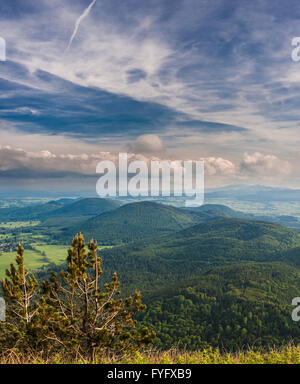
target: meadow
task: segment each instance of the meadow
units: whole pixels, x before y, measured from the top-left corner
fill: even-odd
[[[62,264],[66,260],[67,254],[67,247],[60,245],[47,245],[39,243],[32,243],[31,245],[33,249],[25,249],[25,260],[29,270],[32,271],[42,268],[50,264]],[[0,254],[0,279],[3,279],[5,276],[5,271],[9,266],[10,264],[15,262],[16,252],[14,251],[12,252],[7,252]]]
[[[37,253],[36,251],[28,250],[26,253],[26,257],[28,268],[31,270],[33,270],[41,268],[45,265],[45,262],[41,254]],[[16,253],[17,252],[8,252],[0,254],[0,277],[2,280],[5,276],[5,272],[6,270],[10,265],[11,263],[15,263]]]
[[[5,271],[11,263],[15,262],[16,253],[15,249],[18,242],[22,242],[24,244],[25,252],[25,260],[29,270],[34,271],[44,267],[50,264],[61,264],[66,260],[68,247],[64,245],[48,245],[47,243],[48,237],[41,234],[30,233],[30,229],[39,225],[40,221],[35,220],[31,221],[2,222],[0,224],[0,241],[10,242],[9,246],[10,250],[2,251],[0,254],[0,279],[5,278]]]
[[[41,238],[37,237],[38,242],[32,242],[29,250],[25,245],[25,261],[27,266],[29,270],[33,272],[44,267],[46,267],[50,264],[60,265],[64,263],[67,257],[67,253],[69,247],[65,245],[47,245],[40,242]],[[0,279],[4,279],[6,270],[10,265],[10,264],[15,262],[16,251],[8,252],[0,253]],[[99,250],[109,249],[113,246],[104,246],[99,248]]]
[[[68,247],[64,245],[47,245],[38,243],[38,244],[32,243],[32,247],[42,253],[42,254],[47,260],[48,261],[53,264],[61,264],[66,260]]]

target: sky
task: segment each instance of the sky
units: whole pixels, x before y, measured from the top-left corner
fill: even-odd
[[[6,61],[0,62],[0,192],[6,188],[74,189],[95,188],[95,165],[101,160],[116,159],[119,152],[128,152],[133,159],[205,160],[206,186],[215,187],[232,184],[259,184],[300,188],[300,128],[300,63],[292,60],[292,39],[300,35],[300,4],[298,0],[146,0],[0,0],[0,36],[6,40]]]

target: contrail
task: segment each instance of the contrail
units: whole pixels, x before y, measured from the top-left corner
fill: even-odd
[[[66,51],[68,51],[71,46],[74,39],[75,38],[79,28],[80,24],[83,20],[85,18],[88,16],[92,8],[95,4],[97,0],[93,0],[91,4],[87,7],[83,13],[77,20],[75,24],[74,32],[73,33],[71,37],[68,45]]]

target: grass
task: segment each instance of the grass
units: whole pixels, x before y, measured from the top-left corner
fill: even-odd
[[[31,250],[27,250],[25,255],[26,265],[27,265],[29,270],[32,270],[40,268],[44,266],[45,265],[45,261],[42,255],[36,252]],[[6,252],[8,253],[4,253],[0,254],[0,279],[4,278],[5,276],[5,270],[10,267],[11,262],[15,264],[16,252]]]
[[[56,264],[60,264],[64,262],[66,260],[67,256],[67,249],[69,248],[64,245],[45,245],[41,244],[37,245],[38,244],[32,244],[33,247],[39,251],[46,254],[46,258],[52,263]]]
[[[26,264],[29,270],[33,271],[48,265],[50,263],[58,264],[62,264],[66,260],[67,256],[67,247],[62,245],[47,245],[32,243],[31,245],[36,250],[30,250],[25,247],[25,251],[24,256]],[[0,254],[0,279],[5,278],[5,270],[9,267],[11,263],[15,263],[16,251],[12,252],[8,252]],[[45,252],[45,256],[41,254]]]
[[[59,265],[65,262],[67,255],[68,247],[64,245],[46,245],[40,242],[36,243],[31,243],[31,246],[39,252],[31,250],[25,248],[25,252],[24,254],[26,265],[29,270],[33,271],[49,264],[49,263]],[[5,270],[9,267],[12,262],[15,262],[16,252],[8,252],[0,254],[0,279],[5,278]],[[107,248],[112,248],[112,246],[106,246],[102,247],[98,247],[100,251]]]
[[[46,254],[46,258],[52,263],[57,264],[61,264],[66,260],[68,252],[69,247],[65,245],[52,245],[36,244],[32,244],[33,247],[41,252],[43,252]],[[104,249],[113,248],[113,246],[99,246],[99,251],[103,250]]]
[[[180,351],[175,349],[164,352],[149,351],[144,353],[137,353],[131,357],[123,359],[122,363],[129,364],[300,364],[300,346],[287,346],[280,349],[273,349],[269,351],[253,351],[255,350],[242,351],[235,353],[220,352],[219,350],[214,350],[210,348],[205,350],[196,352]],[[111,362],[114,363],[113,359]]]
[[[233,353],[220,352],[219,350],[207,349],[202,351],[194,352],[182,351],[174,349],[164,352],[160,352],[153,350],[147,350],[143,352],[137,352],[132,355],[124,356],[120,359],[114,355],[106,356],[98,356],[94,363],[103,364],[300,364],[300,346],[293,346],[289,345],[278,349],[273,349],[269,351],[258,351],[250,350]],[[0,364],[91,364],[92,362],[83,358],[73,360],[68,358],[68,356],[62,356],[57,354],[48,358],[44,358],[30,353],[26,356],[21,356],[13,352],[4,356],[0,356]]]

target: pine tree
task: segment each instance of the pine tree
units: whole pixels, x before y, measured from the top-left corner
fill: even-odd
[[[11,263],[10,270],[6,270],[6,274],[7,278],[2,281],[2,285],[4,296],[8,310],[6,316],[6,323],[1,323],[1,331],[0,346],[4,343],[6,347],[25,346],[35,343],[32,329],[33,319],[37,314],[39,306],[36,299],[38,294],[38,283],[36,279],[33,275],[30,275],[24,264],[24,250],[20,243],[17,249],[16,266]]]
[[[136,328],[136,321],[132,318],[147,307],[142,304],[140,294],[136,291],[134,296],[124,299],[120,297],[118,277],[115,272],[110,283],[100,285],[100,278],[103,272],[101,266],[102,260],[98,255],[97,249],[98,245],[92,239],[89,244],[87,253],[83,234],[75,237],[72,243],[72,248],[68,251],[67,271],[62,271],[59,278],[53,272],[50,282],[43,282],[43,290],[47,305],[55,309],[55,313],[48,320],[50,337],[56,342],[57,347],[63,346],[77,355],[89,355],[93,359],[98,351],[107,351],[128,352],[153,342],[155,334],[145,329],[139,332]]]
[[[41,353],[48,356],[54,353],[60,353],[71,358],[87,358],[95,362],[96,354],[111,353],[129,353],[152,343],[156,335],[146,328],[138,329],[134,316],[147,308],[142,303],[140,293],[135,291],[135,295],[125,299],[120,296],[119,283],[116,272],[109,283],[101,283],[102,269],[102,259],[98,256],[97,243],[91,240],[87,248],[82,233],[73,239],[72,246],[68,253],[66,270],[62,270],[58,275],[52,271],[50,279],[42,282],[40,289],[37,281],[34,276],[29,274],[24,264],[24,250],[21,245],[18,246],[16,259],[17,267],[12,264],[10,270],[6,270],[7,278],[2,283],[7,305],[7,321],[1,324],[0,351],[13,350],[31,353]]]

